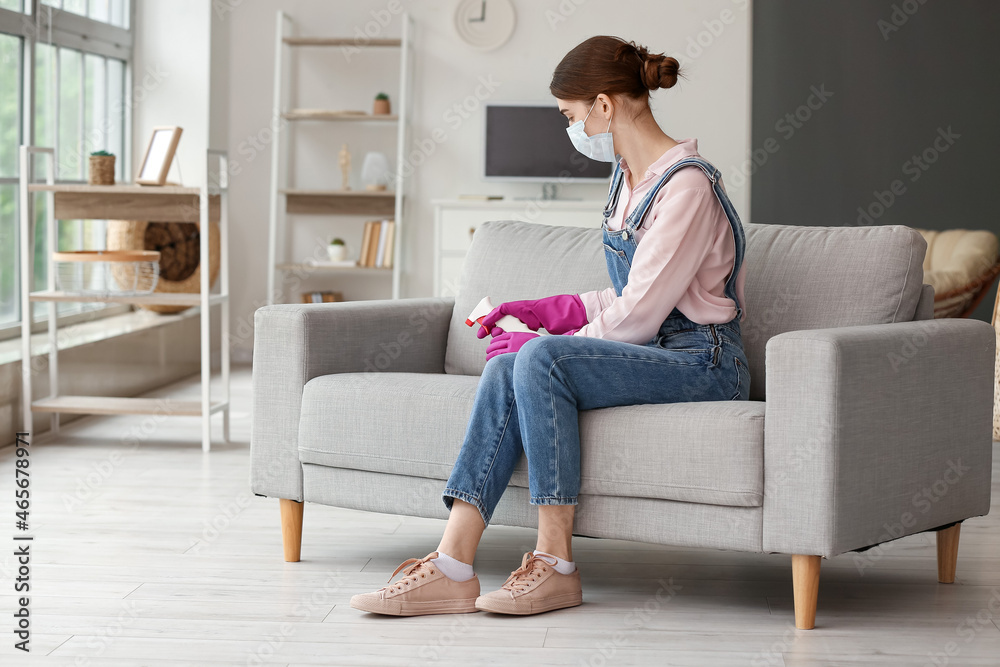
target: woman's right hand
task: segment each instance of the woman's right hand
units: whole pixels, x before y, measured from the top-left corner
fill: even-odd
[[[496,322],[506,315],[511,315],[522,321],[529,329],[536,331],[543,326],[549,334],[559,335],[571,330],[581,328],[588,323],[586,309],[578,294],[561,294],[534,300],[525,300],[505,302],[495,308],[483,318],[476,336],[480,339],[491,333],[494,337],[505,332],[502,328],[495,326]]]

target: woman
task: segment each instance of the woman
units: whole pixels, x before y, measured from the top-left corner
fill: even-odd
[[[579,411],[620,405],[748,399],[749,375],[740,335],[744,276],[741,269],[745,243],[741,223],[722,187],[720,172],[698,156],[696,139],[675,141],[658,127],[649,106],[649,91],[676,85],[678,61],[615,37],[599,36],[584,41],[565,56],[554,72],[550,90],[570,124],[567,130],[577,150],[594,159],[617,163],[603,217],[603,241],[612,287],[605,290],[502,303],[484,318],[478,336],[492,335],[465,440],[442,496],[451,513],[437,550],[420,559],[411,558],[395,569],[404,573],[394,584],[351,598],[351,607],[378,613],[404,615],[489,611],[512,614],[532,614],[582,603],[581,579],[572,558],[571,539],[580,483]],[[483,595],[472,567],[477,545],[523,451],[528,463],[530,503],[538,506],[538,548],[526,554],[501,589]],[[535,331],[542,326],[553,336],[503,331],[494,323],[505,314],[515,315]]]

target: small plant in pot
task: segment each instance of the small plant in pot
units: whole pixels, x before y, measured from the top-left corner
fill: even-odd
[[[91,152],[89,159],[89,164],[88,183],[92,185],[115,185],[115,155],[103,150]]]
[[[338,237],[331,240],[327,247],[328,255],[330,261],[343,261],[346,257],[347,248],[344,240]]]
[[[381,92],[376,95],[374,102],[373,109],[373,115],[388,115],[391,111],[391,107],[389,98],[387,94],[383,92]]]

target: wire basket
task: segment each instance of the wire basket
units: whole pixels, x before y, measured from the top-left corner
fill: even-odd
[[[151,294],[155,289],[159,276],[160,251],[135,250],[129,251],[85,250],[53,253],[56,282],[60,290],[69,293],[106,297],[111,296],[127,296]]]

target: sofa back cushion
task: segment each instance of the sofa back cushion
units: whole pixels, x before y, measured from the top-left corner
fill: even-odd
[[[751,375],[751,400],[765,400],[765,344],[773,335],[794,330],[913,321],[922,286],[922,266],[927,244],[917,230],[901,225],[862,227],[808,227],[743,223],[747,244],[744,264],[746,312],[741,328]],[[605,261],[600,228],[561,227],[514,221],[489,221],[477,227],[463,267],[451,322],[445,360],[445,373],[481,375],[488,338],[477,339],[474,327],[465,326],[465,319],[484,296],[490,296],[495,306],[507,301],[603,289],[611,286]]]

